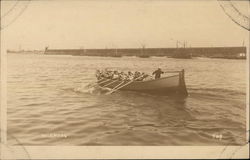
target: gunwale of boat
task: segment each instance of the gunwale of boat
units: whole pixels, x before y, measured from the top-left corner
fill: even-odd
[[[151,79],[143,81],[134,81],[131,83],[143,83],[148,82],[157,81],[169,78],[178,76],[179,78],[179,74],[175,74],[177,75],[173,75],[166,77],[164,77],[156,79]],[[118,79],[114,79],[104,78],[99,82],[101,82],[105,80],[109,80],[107,79],[114,81],[115,81]],[[122,80],[118,80],[119,81],[124,81]]]
[[[156,79],[151,79],[143,81],[135,81],[132,83],[136,82],[137,83],[141,83],[148,82],[157,81],[169,78],[177,76],[179,77],[179,73],[178,75],[174,75],[166,77],[164,77]]]

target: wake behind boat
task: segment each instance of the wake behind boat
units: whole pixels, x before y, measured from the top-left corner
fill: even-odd
[[[108,88],[112,90],[111,91],[107,93],[112,93],[118,90],[127,91],[131,91],[142,92],[151,94],[164,95],[175,95],[182,96],[186,97],[188,94],[185,83],[184,73],[184,69],[180,71],[163,72],[166,73],[177,73],[173,75],[160,78],[152,79],[147,79],[148,75],[144,74],[143,72],[141,76],[138,76],[133,79],[128,78],[124,80],[119,78],[114,78],[108,77],[110,78],[104,77],[100,77],[97,79],[99,79],[97,83],[100,87],[104,88]]]

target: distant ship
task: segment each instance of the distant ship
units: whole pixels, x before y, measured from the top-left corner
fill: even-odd
[[[141,53],[136,57],[145,58],[149,58],[151,56],[147,55],[146,51],[145,46],[146,45],[142,44]]]
[[[116,53],[109,55],[112,57],[122,57],[121,54],[118,54],[117,49],[116,47],[115,52]]]
[[[176,43],[176,49],[173,54],[174,55],[169,56],[172,58],[187,59],[192,59],[192,50],[186,50],[187,43],[185,40],[182,44],[181,42],[177,40]],[[178,45],[180,44],[183,46],[179,48]]]

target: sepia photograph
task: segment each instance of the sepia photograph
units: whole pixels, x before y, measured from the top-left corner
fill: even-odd
[[[1,133],[1,141],[11,146],[113,146],[156,146],[160,147],[169,146],[234,146],[243,147],[248,146],[249,138],[249,114],[249,33],[250,27],[249,22],[250,12],[249,1],[221,0],[101,0],[50,1],[15,0],[11,1],[1,1]],[[238,150],[232,152],[232,157],[236,154]],[[220,154],[226,149],[222,147]],[[245,151],[243,158],[248,155]]]

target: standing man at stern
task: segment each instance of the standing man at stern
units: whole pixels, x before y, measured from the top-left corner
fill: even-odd
[[[155,75],[155,79],[157,79],[161,77],[161,74],[165,73],[160,69],[162,68],[159,68],[153,72],[152,75]]]

